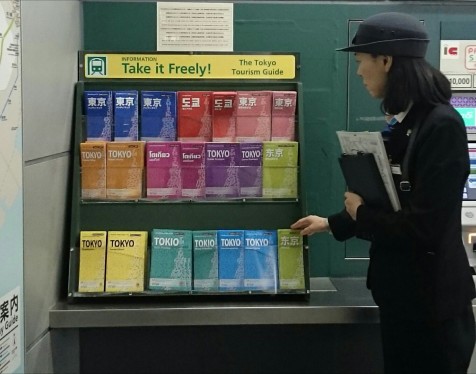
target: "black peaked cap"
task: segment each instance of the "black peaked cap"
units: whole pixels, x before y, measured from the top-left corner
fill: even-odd
[[[360,24],[350,46],[343,48],[337,49],[337,51],[371,53],[369,54],[413,57],[424,57],[426,52],[429,41],[428,35],[422,22],[410,15],[402,13],[392,12],[377,14],[366,19]]]

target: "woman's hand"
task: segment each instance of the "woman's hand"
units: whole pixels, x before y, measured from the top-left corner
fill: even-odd
[[[344,202],[346,210],[354,221],[356,220],[357,211],[358,207],[364,203],[362,198],[358,195],[354,193],[350,192],[345,192],[344,196],[345,200]]]
[[[291,229],[300,230],[300,235],[310,235],[321,232],[326,232],[330,230],[327,218],[322,217],[314,215],[310,215],[300,219],[291,225]]]

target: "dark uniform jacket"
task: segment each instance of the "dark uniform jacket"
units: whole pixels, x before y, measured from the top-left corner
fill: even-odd
[[[413,107],[401,123],[396,124],[385,147],[392,164],[401,164],[408,144],[408,131],[416,122],[420,124],[408,164],[411,192],[399,192],[402,208],[399,212],[377,210],[362,204],[358,209],[356,222],[344,211],[329,217],[329,225],[336,239],[342,241],[354,236],[371,241],[369,267],[367,277],[367,284],[377,305],[382,309],[404,318],[432,321],[438,321],[458,315],[475,297],[475,288],[466,252],[463,245],[461,227],[461,210],[463,189],[469,172],[469,159],[466,134],[463,122],[458,113],[450,105],[439,105],[432,108]]]

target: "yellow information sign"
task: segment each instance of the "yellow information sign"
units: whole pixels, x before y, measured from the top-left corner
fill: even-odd
[[[251,54],[246,55],[238,54],[198,54],[194,55],[180,54],[138,54],[84,53],[84,78],[93,79],[230,79],[264,79],[269,80],[294,79],[296,74],[296,60],[295,55]]]

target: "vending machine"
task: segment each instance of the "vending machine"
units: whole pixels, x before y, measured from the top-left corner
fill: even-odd
[[[461,115],[464,121],[467,133],[468,143],[468,149],[471,167],[470,174],[467,180],[462,198],[462,217],[463,239],[470,263],[471,268],[476,269],[476,40],[441,40],[440,49],[440,69],[447,77],[451,83],[453,93],[451,103]]]

